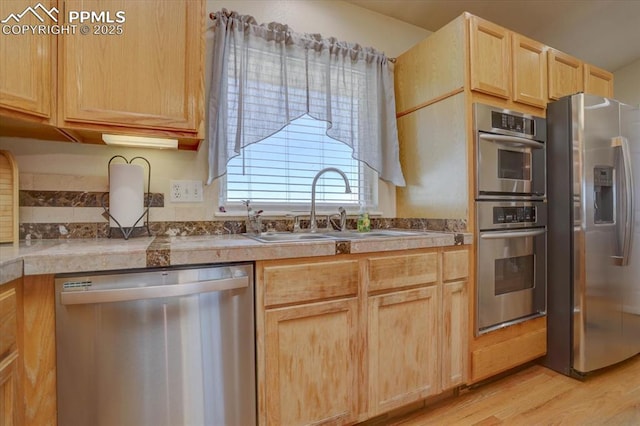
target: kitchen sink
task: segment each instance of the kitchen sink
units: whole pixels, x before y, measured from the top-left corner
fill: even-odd
[[[364,239],[373,238],[388,237],[392,237],[415,236],[420,234],[414,231],[405,231],[391,230],[381,229],[368,232],[347,231],[341,232],[338,231],[325,233],[337,239]]]
[[[278,242],[301,241],[326,240],[334,239],[329,235],[321,233],[303,233],[281,232],[267,232],[259,235],[247,234],[243,234],[244,236],[262,242]]]
[[[335,239],[358,240],[373,238],[396,237],[414,236],[422,234],[421,232],[411,231],[387,230],[380,229],[368,232],[346,231],[334,231],[311,233],[275,232],[269,232],[258,235],[248,234],[242,234],[247,237],[262,242],[283,242],[325,240]]]

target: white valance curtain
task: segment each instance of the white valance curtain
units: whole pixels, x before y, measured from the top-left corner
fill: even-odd
[[[226,173],[227,161],[241,153],[243,147],[266,138],[279,131],[293,120],[307,114],[316,119],[329,122],[327,135],[348,145],[353,149],[353,156],[378,172],[380,178],[399,186],[405,184],[399,161],[399,151],[395,112],[395,102],[392,64],[384,54],[374,49],[339,41],[333,38],[323,39],[319,34],[297,34],[286,25],[274,23],[258,25],[253,17],[223,10],[215,14],[213,61],[209,102],[208,138],[209,144],[209,183]]]

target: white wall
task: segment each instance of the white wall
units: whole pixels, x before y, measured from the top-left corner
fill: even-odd
[[[207,144],[202,143],[199,152],[170,152],[147,149],[119,148],[58,142],[47,142],[18,138],[0,138],[0,149],[6,149],[12,152],[16,158],[22,177],[21,188],[39,190],[106,191],[107,164],[112,155],[121,154],[128,158],[139,155],[148,159],[152,167],[151,191],[165,193],[165,208],[151,210],[151,221],[213,220],[218,207],[217,182],[204,189],[204,203],[185,204],[171,203],[168,198],[169,184],[170,179],[196,179],[206,181],[207,169]],[[397,56],[431,33],[425,30],[339,0],[278,1],[274,0],[207,0],[207,71],[210,67],[211,30],[212,21],[208,19],[208,14],[223,8],[254,16],[260,24],[274,21],[287,24],[296,32],[319,33],[326,37],[333,36],[345,41],[354,42],[382,50],[389,56]],[[80,222],[89,221],[102,222],[101,209],[82,209],[46,208],[21,208],[21,222],[55,222],[59,221]],[[380,208],[386,217],[395,217],[395,188],[380,181],[379,196]]]
[[[344,41],[356,42],[365,46],[371,46],[383,51],[389,56],[394,57],[399,55],[431,33],[426,30],[339,0],[208,0],[207,5],[207,13],[224,9],[254,16],[259,23],[278,22],[288,24],[295,32],[314,33],[319,33],[326,37],[332,36]]]
[[[640,57],[638,60],[614,72],[614,95],[615,99],[627,104],[640,106]]]

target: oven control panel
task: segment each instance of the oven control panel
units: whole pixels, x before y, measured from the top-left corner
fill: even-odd
[[[536,223],[536,206],[493,206],[493,223],[496,224],[523,223]]]
[[[526,135],[535,136],[535,124],[534,120],[526,117],[495,111],[491,111],[491,124],[493,128],[510,131]]]

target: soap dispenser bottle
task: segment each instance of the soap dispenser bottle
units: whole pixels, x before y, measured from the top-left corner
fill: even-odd
[[[368,213],[364,210],[364,205],[361,205],[359,214],[357,222],[357,231],[360,232],[369,232],[370,230],[370,221]]]

